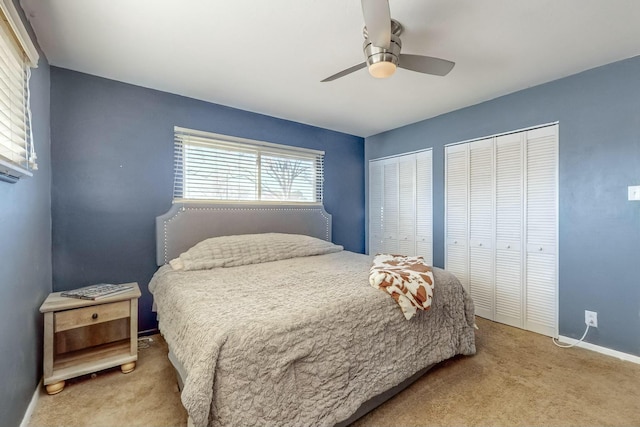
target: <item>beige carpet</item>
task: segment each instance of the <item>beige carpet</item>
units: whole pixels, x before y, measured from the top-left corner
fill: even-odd
[[[163,339],[158,335],[154,335],[150,343],[141,343],[139,351],[136,369],[128,374],[122,374],[119,368],[99,372],[93,376],[89,375],[68,380],[63,391],[55,395],[47,395],[43,390],[29,424],[34,427],[47,426],[117,427],[132,426],[187,426],[187,414],[181,404],[175,373],[167,358],[167,347]]]
[[[471,357],[459,357],[438,365],[404,392],[356,422],[356,426],[414,426],[437,425],[513,426],[549,425],[556,426],[598,426],[602,425],[625,426],[640,426],[640,365],[635,364],[579,348],[562,349],[555,346],[548,337],[477,318],[479,329],[476,334],[477,354]]]
[[[402,393],[356,422],[354,426],[499,425],[552,425],[557,426],[614,425],[621,426],[640,425],[640,366],[579,348],[559,349],[552,344],[550,338],[478,318],[477,344],[478,354],[472,357],[459,357],[442,363]],[[186,426],[186,415],[180,403],[174,375],[166,358],[166,346],[158,335],[150,347],[140,350],[138,366],[133,373],[125,375],[116,370],[99,373],[96,378],[86,377],[70,381],[63,392],[55,396],[42,395],[31,419],[30,426]]]

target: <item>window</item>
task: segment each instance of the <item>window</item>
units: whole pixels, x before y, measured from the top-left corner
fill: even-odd
[[[11,0],[0,0],[0,179],[9,182],[15,182],[19,177],[32,175],[31,170],[37,169],[36,156],[31,134],[31,121],[29,105],[29,79],[31,67],[37,66],[38,54],[26,31],[18,14]]]
[[[175,127],[175,168],[174,201],[199,200],[286,202],[322,203],[323,165],[324,152],[319,151],[232,137]]]

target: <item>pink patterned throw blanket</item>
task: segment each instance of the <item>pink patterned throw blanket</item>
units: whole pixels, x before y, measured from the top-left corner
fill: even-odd
[[[432,268],[425,264],[423,257],[414,257],[386,254],[378,254],[374,258],[369,277],[370,286],[387,292],[397,302],[407,320],[411,319],[416,313],[417,309],[424,310],[430,309],[433,296],[434,280]]]

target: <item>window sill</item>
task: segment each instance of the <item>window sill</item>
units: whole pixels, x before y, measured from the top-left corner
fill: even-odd
[[[171,204],[235,204],[258,205],[305,205],[322,206],[323,202],[311,202],[289,201],[284,200],[282,201],[250,200],[227,200],[205,199],[190,199],[174,198]]]
[[[25,177],[29,177],[33,176],[33,173],[12,163],[2,159],[0,159],[0,181],[5,182],[12,183],[16,183],[20,178]]]

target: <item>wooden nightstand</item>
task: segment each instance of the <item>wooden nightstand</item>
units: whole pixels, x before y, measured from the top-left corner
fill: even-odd
[[[71,378],[120,365],[123,373],[134,371],[137,358],[137,332],[138,300],[141,294],[137,283],[132,283],[135,287],[130,291],[95,301],[60,296],[60,292],[50,294],[39,309],[44,315],[44,333],[43,380],[48,394],[56,394],[64,388],[65,380]]]

